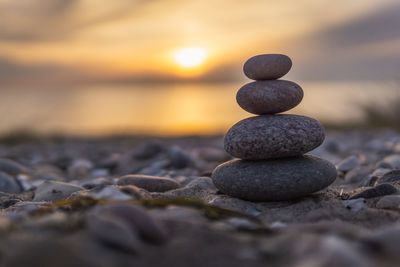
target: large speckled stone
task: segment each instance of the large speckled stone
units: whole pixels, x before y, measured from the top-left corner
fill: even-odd
[[[249,83],[240,88],[236,96],[237,103],[245,110],[254,114],[273,114],[287,111],[298,105],[301,101],[304,94],[302,88],[294,82],[283,80],[271,80],[267,81],[258,81]]]
[[[308,117],[296,115],[284,115],[265,115],[247,118],[237,123],[229,130],[225,136],[224,143],[225,150],[234,157],[250,160],[255,160],[287,157],[300,156],[317,147],[323,142],[325,135],[323,126],[316,120]]]
[[[277,201],[290,200],[302,197],[318,191],[330,185],[335,179],[337,174],[335,166],[329,162],[322,159],[310,156],[302,156],[300,157],[259,161],[255,161],[233,160],[220,165],[216,168],[212,174],[212,178],[215,185],[220,191],[230,196],[252,201]]]
[[[244,74],[249,78],[255,80],[273,80],[281,78],[289,72],[292,66],[292,61],[288,56],[280,54],[263,54],[261,55],[257,55],[248,59],[245,63],[243,67]]]

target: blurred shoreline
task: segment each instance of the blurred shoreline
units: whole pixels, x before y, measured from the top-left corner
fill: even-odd
[[[81,136],[138,135],[171,136],[204,135],[221,135],[236,122],[252,115],[240,109],[235,100],[236,91],[245,83],[175,84],[143,85],[97,85],[66,88],[32,88],[28,90],[13,89],[0,91],[0,136],[11,135],[16,132],[31,132],[40,135],[76,135]],[[288,112],[313,117],[321,121],[326,127],[338,129],[387,127],[398,128],[400,124],[396,118],[400,95],[398,82],[370,82],[299,82],[305,93],[303,101],[299,106]]]

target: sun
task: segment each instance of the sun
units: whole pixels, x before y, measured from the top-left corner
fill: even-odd
[[[173,59],[175,63],[179,66],[183,68],[194,68],[200,66],[205,60],[207,56],[206,50],[202,48],[194,47],[189,47],[187,48],[183,48],[176,50],[173,54]]]

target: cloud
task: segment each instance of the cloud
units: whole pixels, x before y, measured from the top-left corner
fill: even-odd
[[[10,0],[4,0],[0,2],[0,42],[33,42],[51,40],[58,40],[66,38],[84,29],[111,21],[122,19],[131,15],[133,11],[137,12],[139,8],[154,1],[148,0],[115,0],[107,4],[85,0],[22,0],[18,1]]]
[[[290,46],[287,50],[293,52],[295,63],[293,71],[294,76],[299,79],[322,80],[400,80],[400,75],[398,71],[400,68],[400,55],[397,48],[400,42],[400,4],[394,4],[356,18],[341,23],[336,25],[321,29],[309,35],[290,41],[296,46]]]
[[[400,38],[400,4],[393,4],[395,5],[390,5],[374,12],[353,20],[348,21],[340,25],[333,27],[321,32],[319,36],[328,46],[349,46],[369,44],[378,42],[395,40]]]

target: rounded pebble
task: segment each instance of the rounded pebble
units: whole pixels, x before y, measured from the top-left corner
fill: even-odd
[[[400,195],[386,195],[388,196],[384,196],[376,203],[376,207],[378,208],[385,209],[398,209],[400,206]]]
[[[246,61],[243,67],[243,71],[246,76],[251,79],[256,80],[273,80],[281,78],[289,72],[292,66],[292,61],[288,56],[280,54],[263,54],[257,55],[252,57]]]
[[[368,189],[367,189],[349,198],[352,199],[363,198],[367,199],[372,198],[384,196],[393,194],[398,193],[398,192],[397,188],[392,185],[388,183],[384,183]]]
[[[245,119],[237,123],[229,130],[225,136],[224,143],[225,150],[234,157],[250,160],[255,160],[287,157],[300,156],[312,150],[322,144],[325,137],[324,128],[317,120],[308,117],[296,115],[263,115]]]
[[[378,180],[378,184],[387,183],[393,183],[399,181],[400,181],[400,170],[393,170],[386,173]]]
[[[35,191],[35,195],[33,201],[54,201],[64,199],[70,196],[72,193],[83,190],[84,188],[74,185],[67,183],[60,182],[54,181],[46,181],[39,185]]]
[[[252,201],[275,201],[290,200],[302,197],[325,188],[332,183],[336,178],[337,174],[335,166],[329,162],[319,158],[311,156],[302,156],[302,157],[264,161],[253,161],[233,160],[220,165],[216,168],[212,174],[212,178],[215,185],[220,191],[230,196]]]
[[[293,108],[299,104],[303,98],[304,94],[302,88],[294,82],[283,80],[272,80],[270,81],[260,81],[248,83],[239,89],[236,96],[237,102],[241,108],[251,113],[260,115],[265,114],[273,114],[287,111]]]
[[[18,193],[22,191],[22,188],[12,176],[6,173],[2,172],[0,172],[0,192],[14,193]]]
[[[117,183],[119,185],[133,185],[146,190],[150,192],[163,192],[179,188],[180,187],[179,183],[178,183],[172,179],[163,177],[145,175],[139,174],[135,174],[137,175],[127,175],[120,178],[119,179]]]

